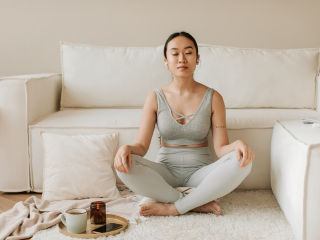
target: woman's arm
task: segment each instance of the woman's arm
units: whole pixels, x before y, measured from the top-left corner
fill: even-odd
[[[138,155],[143,157],[147,152],[149,148],[154,131],[156,119],[157,117],[157,98],[156,93],[157,92],[153,91],[147,97],[143,107],[142,117],[140,126],[137,138],[135,143],[131,145],[127,145],[127,146],[130,150],[130,152]]]
[[[240,166],[243,167],[253,161],[254,157],[254,152],[246,143],[241,140],[237,140],[230,144],[229,142],[226,125],[226,114],[225,105],[222,96],[216,91],[214,91],[212,102],[212,119],[213,139],[214,147],[216,154],[219,159],[228,153],[233,151],[237,151],[238,160],[239,162],[243,154],[243,159]]]
[[[212,129],[213,141],[215,152],[217,156],[219,159],[228,153],[234,151],[235,149],[235,142],[229,144],[229,142],[226,125],[226,114],[225,105],[222,96],[216,91],[214,91],[212,99]]]

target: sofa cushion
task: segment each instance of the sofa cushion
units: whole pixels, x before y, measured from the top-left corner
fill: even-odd
[[[171,76],[164,63],[163,46],[155,47],[128,47],[96,46],[84,44],[77,44],[64,42],[60,42],[62,77],[63,84],[61,98],[61,109],[73,107],[113,107],[118,108],[123,106],[130,107],[142,107],[148,92],[171,82]]]
[[[241,48],[210,45],[199,43],[200,65],[197,65],[194,75],[195,80],[218,91],[223,96],[226,108],[313,108],[315,103],[315,79],[318,71],[319,61],[319,48],[293,49],[273,49]],[[142,107],[148,94],[158,88],[171,83],[171,75],[164,63],[163,45],[156,47],[121,47],[99,46],[61,42],[61,62],[63,83],[60,109],[76,107],[102,107],[106,108],[135,107]]]
[[[198,81],[217,90],[223,96],[226,108],[314,108],[316,94],[315,91],[315,82],[318,71],[319,61],[319,48],[291,49],[273,49],[243,48],[209,45],[202,44],[199,51],[201,62],[200,67],[195,71],[194,78]]]
[[[54,113],[41,119],[37,123],[33,124],[38,127],[53,127],[57,128],[62,127],[84,127],[101,128],[105,127],[120,128],[139,128],[142,115],[142,109],[66,109]],[[226,109],[226,123],[228,129],[262,128],[273,128],[276,119],[281,120],[301,119],[303,117],[319,117],[320,113],[309,109]]]
[[[41,119],[37,122],[29,126],[29,152],[31,164],[31,180],[32,190],[38,192],[42,192],[42,188],[43,178],[42,174],[43,162],[43,153],[40,136],[40,131],[69,135],[86,134],[97,134],[111,131],[115,131],[119,132],[119,143],[118,148],[124,145],[130,145],[135,143],[140,125],[142,113],[142,109],[64,109],[63,111],[56,112]],[[270,146],[272,131],[276,119],[299,119],[302,117],[312,117],[320,115],[320,113],[305,109],[226,109],[228,134],[230,143],[238,139],[240,139],[247,143],[255,152],[256,159],[251,172],[245,180],[239,185],[238,189],[270,189]],[[155,128],[148,151],[144,157],[147,159],[154,161],[160,148],[159,131]],[[214,161],[218,159],[214,150],[212,132],[210,131],[208,138],[208,144]],[[117,183],[121,184],[122,182],[116,174]],[[111,167],[116,175],[114,166]]]
[[[70,136],[45,132],[41,130],[40,134],[42,139],[44,158],[44,163],[43,172],[44,178],[42,200],[54,201],[91,198],[121,198],[118,188],[116,186],[116,179],[111,167],[115,156],[118,143],[118,133],[114,132],[92,135],[80,135]]]

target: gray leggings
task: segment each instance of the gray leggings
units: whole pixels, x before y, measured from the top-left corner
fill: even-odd
[[[213,162],[209,147],[191,148],[182,148],[167,147],[161,146],[155,162],[149,160],[135,154],[131,154],[132,158],[132,168],[128,163],[129,170],[129,174],[116,171],[119,177],[127,187],[129,187],[132,191],[142,195],[164,203],[174,203],[179,213],[183,214],[192,209],[228,194],[238,186],[247,176],[251,172],[252,162],[243,168],[239,167],[242,161],[237,162],[237,155],[235,151],[230,152],[218,160]],[[176,190],[175,187],[196,187],[192,192],[187,195]]]

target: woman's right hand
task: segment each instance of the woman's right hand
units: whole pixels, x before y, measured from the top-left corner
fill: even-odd
[[[129,169],[127,163],[127,159],[129,163],[132,168],[132,159],[130,150],[128,146],[129,145],[122,145],[124,146],[120,147],[115,157],[114,161],[114,165],[115,169],[121,172],[129,173]]]

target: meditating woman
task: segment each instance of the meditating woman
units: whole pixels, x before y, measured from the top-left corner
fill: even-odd
[[[186,32],[179,32],[171,34],[164,45],[164,62],[173,75],[173,82],[150,93],[147,97],[143,108],[142,119],[137,138],[135,144],[120,146],[114,160],[114,166],[119,177],[127,187],[136,193],[153,199],[162,203],[150,202],[140,207],[140,215],[144,216],[153,215],[167,216],[171,215],[176,216],[190,211],[201,212],[212,212],[217,215],[221,215],[221,208],[215,200],[231,192],[247,177],[251,170],[254,152],[244,141],[238,140],[230,144],[227,135],[225,106],[222,96],[213,89],[195,81],[193,75],[196,67],[199,63],[198,47],[194,38]],[[153,134],[156,123],[161,136],[161,146],[155,162],[142,157],[147,153]],[[213,162],[210,150],[208,146],[208,136],[212,127],[213,144],[215,152],[219,159]],[[193,191],[186,195],[175,189],[175,187],[196,187]],[[213,85],[215,79],[211,79]]]

